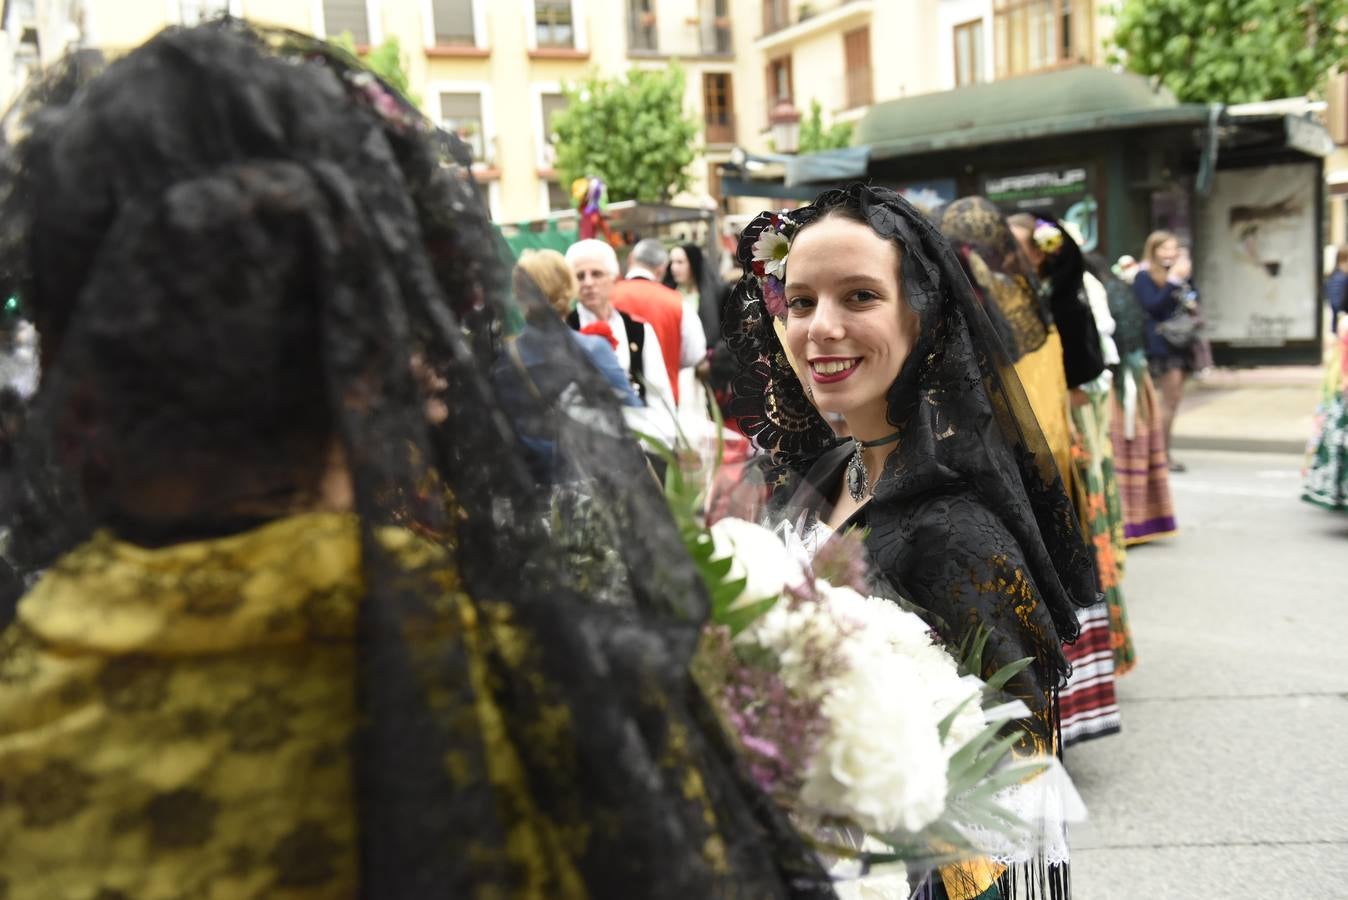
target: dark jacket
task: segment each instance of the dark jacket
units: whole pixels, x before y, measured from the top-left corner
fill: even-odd
[[[1180,306],[1184,287],[1167,281],[1158,286],[1147,271],[1139,272],[1133,284],[1134,295],[1147,315],[1145,323],[1145,349],[1148,357],[1162,359],[1182,354],[1165,341],[1156,331],[1156,325],[1170,318]]]
[[[1325,288],[1325,296],[1331,311],[1331,325],[1336,325],[1338,316],[1348,312],[1348,274],[1341,269],[1336,268],[1326,281]]]

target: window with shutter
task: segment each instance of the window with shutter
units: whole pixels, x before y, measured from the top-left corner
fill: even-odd
[[[436,46],[474,46],[476,41],[473,12],[473,3],[486,0],[431,0],[431,6]]]
[[[446,130],[456,134],[473,149],[474,160],[486,161],[485,149],[486,145],[483,127],[481,95],[476,93],[441,93],[440,98],[440,125]]]
[[[789,55],[770,60],[767,67],[767,76],[766,91],[769,107],[782,102],[791,102],[793,97],[791,63],[791,57]]]
[[[334,38],[344,34],[350,34],[356,45],[369,45],[371,41],[367,4],[367,0],[322,0],[324,20],[324,31],[329,38]]]
[[[729,7],[729,0],[697,0],[697,19],[690,19],[690,24],[695,21],[698,25],[700,53],[705,56],[724,56],[733,54],[732,23]]]
[[[703,95],[705,139],[708,144],[733,144],[735,140],[735,122],[734,118],[732,78],[731,73],[703,73]]]
[[[960,87],[978,83],[984,80],[985,76],[983,47],[984,35],[982,18],[954,26],[954,64],[955,86]]]
[[[787,27],[790,23],[790,5],[789,0],[763,0],[763,34],[769,34]]]
[[[629,50],[653,52],[658,51],[658,39],[654,6],[654,0],[627,0],[628,28],[628,42]]]
[[[573,13],[571,0],[534,0],[535,16],[536,44],[537,48],[572,49],[575,45],[575,41]]]
[[[999,78],[1077,62],[1093,62],[1094,26],[1094,0],[995,0],[994,15],[994,37],[996,73]]]
[[[547,189],[549,212],[555,212],[574,208],[575,204],[572,199],[569,191],[558,180],[548,180]]]
[[[871,47],[869,26],[844,33],[844,49],[846,80],[846,102],[848,108],[856,108],[870,105],[873,101],[873,80],[871,60]]]
[[[553,121],[556,114],[567,108],[568,102],[564,94],[545,93],[540,96],[543,131],[543,146],[542,163],[545,168],[550,168],[554,166],[556,157],[553,143],[555,135]]]

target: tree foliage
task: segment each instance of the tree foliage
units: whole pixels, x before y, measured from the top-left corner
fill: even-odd
[[[698,123],[684,111],[685,74],[678,66],[660,70],[631,70],[623,77],[608,80],[595,75],[579,83],[563,87],[569,104],[553,118],[556,164],[563,186],[577,178],[596,176],[605,181],[609,199],[659,203],[690,186],[689,166],[695,157]]]
[[[798,152],[804,154],[850,147],[853,135],[853,126],[849,123],[837,123],[825,129],[822,119],[822,108],[820,102],[816,99],[811,101],[810,113],[801,119],[798,143]]]
[[[358,51],[353,35],[348,31],[335,38],[331,42],[354,56],[358,57],[376,74],[416,106],[420,106],[420,98],[410,91],[410,80],[407,70],[406,61],[397,38],[390,36],[380,44],[362,55]]]
[[[1116,10],[1118,18],[1110,58],[1135,72],[1160,79],[1182,102],[1217,102],[1231,104],[1299,96],[1319,91],[1329,70],[1340,62],[1348,48],[1348,36],[1344,23],[1348,14],[1348,0],[1124,0]]]

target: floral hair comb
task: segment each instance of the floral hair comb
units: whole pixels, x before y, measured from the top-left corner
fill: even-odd
[[[1053,256],[1061,249],[1063,242],[1063,234],[1057,225],[1044,219],[1039,219],[1033,232],[1033,238],[1034,242],[1042,252],[1049,256]]]
[[[776,317],[784,317],[786,313],[785,280],[787,258],[791,240],[800,226],[785,211],[768,216],[768,220],[752,246],[752,272],[759,282],[765,305],[769,313]]]

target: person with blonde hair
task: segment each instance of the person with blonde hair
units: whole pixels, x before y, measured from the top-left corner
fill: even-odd
[[[1149,235],[1144,245],[1144,269],[1133,282],[1134,295],[1148,316],[1145,323],[1146,351],[1151,374],[1160,389],[1162,402],[1162,421],[1169,468],[1174,472],[1183,472],[1185,467],[1174,460],[1172,450],[1173,426],[1182,397],[1185,378],[1192,370],[1192,342],[1197,336],[1197,330],[1188,331],[1187,337],[1171,326],[1172,320],[1183,319],[1186,312],[1192,313],[1197,298],[1188,283],[1193,268],[1188,254],[1183,252],[1177,237],[1171,232],[1159,230]]]
[[[540,293],[548,306],[563,320],[570,313],[578,292],[578,284],[572,269],[562,254],[552,249],[526,249],[518,260],[512,275],[512,283],[516,296],[529,290],[530,285]],[[616,340],[608,326],[604,325],[587,332],[570,332],[595,367],[611,386],[623,406],[632,407],[640,406],[641,402],[631,382],[619,363],[615,352]]]

